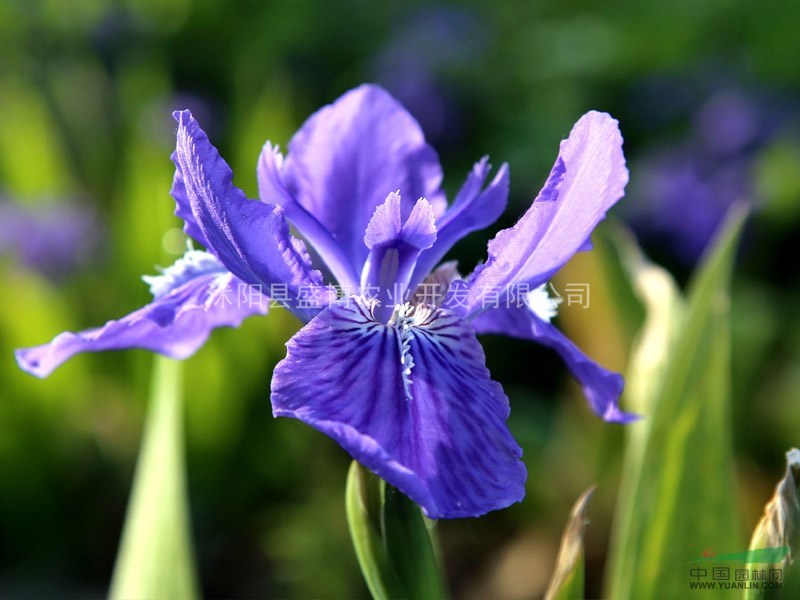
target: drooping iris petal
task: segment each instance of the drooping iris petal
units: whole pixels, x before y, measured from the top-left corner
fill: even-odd
[[[558,159],[543,189],[530,208],[512,228],[501,231],[489,244],[487,262],[476,270],[470,281],[470,291],[467,306],[468,312],[480,307],[482,297],[486,292],[497,293],[516,283],[526,283],[533,288],[545,282],[579,250],[584,249],[593,229],[604,217],[607,210],[623,195],[628,176],[622,149],[622,140],[617,121],[605,113],[589,112],[580,119],[573,128],[568,139],[562,142]]]
[[[289,143],[289,152],[284,162],[283,181],[290,194],[329,231],[341,246],[356,272],[360,272],[368,253],[363,243],[364,232],[375,210],[390,193],[399,189],[403,197],[402,215],[406,219],[418,198],[425,197],[431,204],[437,216],[444,212],[446,201],[440,188],[442,173],[436,152],[426,143],[419,125],[403,107],[383,89],[373,85],[363,85],[343,95],[334,103],[321,109],[309,118]]]
[[[21,368],[39,377],[45,377],[66,360],[78,353],[137,348],[153,351],[174,358],[186,358],[195,352],[206,341],[212,329],[222,326],[238,327],[245,317],[268,313],[269,299],[256,288],[246,284],[231,274],[210,254],[197,252],[205,256],[189,261],[188,265],[183,258],[161,276],[148,279],[156,297],[151,303],[119,320],[111,320],[102,327],[76,333],[64,332],[47,344],[36,347],[16,350],[16,358]]]
[[[247,199],[243,192],[232,184],[232,172],[188,111],[173,113],[178,122],[177,145],[174,155],[176,167],[180,171],[195,222],[203,233],[208,245],[231,272],[247,283],[261,286],[267,295],[277,286],[286,292],[288,308],[303,321],[307,321],[330,303],[330,291],[324,287],[321,274],[312,268],[310,258],[303,243],[290,235],[281,207]]]
[[[622,375],[606,370],[580,351],[575,344],[553,325],[535,314],[525,305],[494,308],[478,315],[471,323],[478,334],[500,334],[537,342],[553,349],[559,354],[581,386],[585,396],[592,410],[603,419],[610,422],[626,423],[637,419],[638,415],[622,412],[617,405],[624,386]]]
[[[520,460],[521,450],[505,425],[509,412],[508,399],[485,367],[483,351],[469,326],[453,314],[440,309],[400,307],[388,326],[373,319],[368,302],[356,297],[340,301],[318,315],[287,343],[288,355],[275,369],[272,382],[272,400],[274,415],[298,418],[333,438],[356,459],[421,505],[430,518],[477,516],[521,500],[524,494],[525,468]]]
[[[284,210],[287,218],[314,248],[325,262],[338,282],[353,293],[358,289],[359,276],[338,240],[304,207],[289,193],[283,178],[283,155],[268,141],[265,145],[259,158],[257,173],[260,199],[264,202],[281,206]]]
[[[421,282],[434,268],[457,242],[469,233],[485,228],[495,222],[506,208],[509,189],[509,172],[507,164],[502,165],[492,181],[486,188],[482,189],[490,169],[487,156],[473,166],[474,167],[452,204],[441,218],[437,220],[437,238],[435,243],[419,257],[411,285]]]

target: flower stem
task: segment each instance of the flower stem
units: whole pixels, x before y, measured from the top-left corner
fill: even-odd
[[[359,464],[354,460],[349,471],[346,489],[346,505],[349,528],[362,573],[373,597],[377,600],[400,598],[432,600],[444,597],[432,538],[434,532],[428,528],[419,507],[412,501]]]
[[[192,548],[187,497],[182,416],[182,366],[180,362],[156,356],[151,395],[128,510],[112,579],[110,593],[110,598],[170,598],[178,600],[193,600],[199,596]]]

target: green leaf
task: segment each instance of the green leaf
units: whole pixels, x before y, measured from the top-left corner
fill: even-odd
[[[169,598],[179,600],[198,598],[198,593],[191,541],[186,490],[182,418],[181,363],[164,357],[156,357],[151,397],[126,520],[111,585],[110,597],[123,599],[138,598]]]
[[[442,598],[442,592],[437,562],[431,538],[431,532],[428,528],[419,507],[402,493],[387,484],[385,494],[383,517],[384,534],[390,560],[401,580],[409,598],[429,599]]]
[[[787,454],[787,466],[785,476],[777,485],[773,497],[765,506],[764,515],[755,528],[750,543],[747,562],[768,571],[780,571],[782,582],[787,586],[782,596],[777,590],[757,588],[747,589],[744,595],[745,600],[783,597],[788,598],[797,597],[800,590],[800,575],[795,558],[800,545],[800,450],[793,448]]]
[[[402,494],[371,473],[354,460],[349,470],[346,488],[346,510],[351,536],[361,570],[371,594],[376,600],[406,598],[423,600],[442,598],[442,589],[431,536],[419,507]]]
[[[646,308],[646,320],[633,354],[628,375],[627,405],[645,416],[642,421],[627,426],[628,439],[624,470],[613,533],[607,582],[610,598],[639,598],[684,597],[689,587],[688,562],[709,548],[732,552],[743,547],[736,510],[729,404],[730,386],[729,281],[736,247],[745,216],[741,209],[732,209],[721,232],[691,283],[687,300],[683,300],[667,273],[628,249],[631,276]],[[718,590],[719,598],[733,593]]]
[[[583,534],[586,522],[585,509],[595,488],[591,488],[583,493],[573,507],[569,520],[563,534],[556,566],[545,596],[545,600],[568,600],[581,599],[585,597],[584,586],[584,557]]]

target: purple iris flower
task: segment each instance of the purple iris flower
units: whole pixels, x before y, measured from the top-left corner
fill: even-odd
[[[7,254],[13,255],[26,267],[57,283],[65,280],[83,267],[92,262],[92,256],[99,247],[103,237],[101,223],[94,211],[76,203],[55,203],[26,207],[15,203],[0,195],[0,256]]]
[[[636,185],[628,194],[642,201],[627,203],[624,212],[637,235],[655,249],[664,251],[688,267],[697,263],[733,203],[746,202],[757,208],[759,201],[754,184],[754,171],[759,154],[773,141],[793,111],[778,98],[733,86],[715,92],[703,101],[695,102],[701,106],[690,117],[691,127],[683,139],[644,150],[641,154]],[[677,104],[658,101],[658,107]]]
[[[464,136],[462,104],[454,100],[459,95],[453,84],[453,74],[471,69],[487,52],[489,33],[478,13],[463,7],[434,5],[425,6],[411,13],[404,23],[394,26],[386,42],[375,56],[370,68],[378,82],[393,94],[420,122],[428,138],[452,145]]]
[[[607,421],[625,422],[634,418],[617,408],[623,378],[596,365],[549,322],[557,306],[542,286],[577,251],[586,248],[591,231],[623,193],[628,177],[616,120],[593,111],[581,118],[562,147],[545,187],[515,227],[500,232],[488,246],[488,260],[465,279],[460,278],[453,263],[436,266],[460,238],[495,221],[507,204],[508,170],[504,164],[486,185],[490,168],[486,157],[478,162],[449,206],[441,188],[442,170],[417,123],[396,100],[379,87],[364,84],[313,115],[290,142],[286,157],[268,142],[257,165],[261,201],[250,200],[233,184],[231,171],[188,110],[174,113],[178,124],[173,194],[187,233],[207,250],[192,250],[157,277],[148,277],[154,301],[120,320],[82,333],[63,333],[47,345],[17,351],[21,368],[41,377],[78,352],[137,347],[182,359],[198,349],[215,326],[236,326],[248,315],[265,313],[271,296],[277,298],[306,325],[287,343],[288,353],[273,371],[271,397],[274,415],[296,417],[335,439],[353,457],[417,502],[432,519],[477,516],[523,499],[526,474],[519,447],[506,426],[510,405],[501,385],[491,379],[476,333],[500,333],[541,342],[559,352],[582,386],[592,409]],[[340,298],[314,266],[304,243],[290,234],[291,221],[345,292]]]

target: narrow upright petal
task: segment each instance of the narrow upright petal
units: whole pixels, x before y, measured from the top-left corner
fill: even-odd
[[[450,249],[461,239],[470,233],[487,227],[496,221],[506,208],[509,189],[509,172],[507,164],[502,165],[492,181],[486,188],[482,189],[490,169],[487,156],[473,166],[474,167],[452,204],[441,218],[437,220],[437,238],[435,243],[419,257],[411,285],[413,287],[424,279],[439,263]]]
[[[330,294],[322,285],[322,274],[312,268],[310,258],[302,242],[291,236],[281,208],[261,202],[248,200],[242,191],[233,185],[231,171],[188,110],[174,114],[179,124],[175,157],[176,167],[180,172],[193,217],[209,246],[228,270],[247,283],[262,286],[266,293],[277,285],[286,290],[289,301],[288,306],[302,321],[307,321],[329,303]]]
[[[617,121],[605,113],[589,112],[577,122],[567,140],[562,142],[559,156],[543,190],[514,227],[502,231],[489,243],[487,262],[476,270],[470,281],[470,291],[467,306],[468,313],[481,306],[481,298],[486,292],[499,293],[516,283],[525,283],[533,288],[545,282],[578,251],[584,249],[592,231],[613,204],[622,197],[628,178]]]
[[[580,351],[575,344],[553,325],[534,313],[529,307],[524,306],[500,307],[481,313],[471,322],[478,334],[499,334],[537,342],[551,348],[559,354],[581,386],[585,397],[593,411],[606,421],[624,423],[638,419],[637,415],[623,412],[619,409],[618,402],[624,386],[623,376],[603,368]]]
[[[185,358],[193,354],[206,340],[213,329],[221,326],[238,327],[246,316],[266,314],[270,300],[256,288],[246,284],[231,274],[211,254],[195,251],[193,255],[181,259],[161,275],[147,279],[155,296],[151,303],[119,320],[109,321],[102,327],[77,333],[66,332],[59,335],[48,344],[36,347],[16,350],[16,358],[21,368],[39,377],[45,377],[66,360],[78,353],[137,348],[149,350],[174,358]]]
[[[484,354],[470,327],[453,314],[440,309],[400,307],[388,325],[374,320],[370,305],[360,298],[348,298],[326,309],[287,343],[288,355],[275,369],[272,384],[272,400],[274,415],[296,417],[332,437],[353,457],[417,502],[430,518],[454,518],[480,515],[520,500],[524,494],[525,468],[520,460],[521,452],[505,424],[509,413],[508,400],[499,384],[492,380],[484,363]]]
[[[437,215],[443,214],[446,202],[440,188],[442,173],[436,152],[426,143],[418,123],[398,102],[382,89],[373,85],[363,85],[345,94],[331,105],[325,107],[310,117],[289,143],[289,152],[283,167],[283,180],[290,194],[329,231],[341,246],[356,272],[360,272],[369,252],[363,243],[364,232],[376,208],[383,203],[388,194],[399,189],[403,199],[402,215],[407,218],[417,198],[426,197]]]

